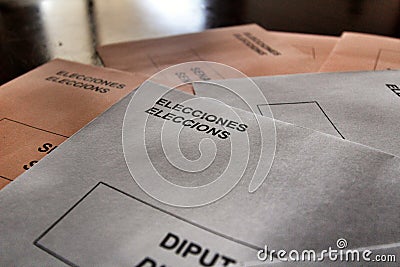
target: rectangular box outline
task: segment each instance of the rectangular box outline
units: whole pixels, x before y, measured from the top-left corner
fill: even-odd
[[[50,249],[39,243],[39,241],[55,227],[59,223],[94,191],[97,188],[101,185],[118,192],[123,195],[139,202],[147,206],[163,213],[171,216],[181,221],[208,232],[243,246],[247,247],[256,251],[263,249],[252,244],[234,238],[220,233],[184,218],[156,206],[140,199],[106,183],[100,181],[92,188],[82,197],[69,209],[58,219],[37,238],[33,241],[33,245],[44,251],[54,257],[66,264],[70,266],[78,267],[78,265],[58,254]]]
[[[345,138],[341,132],[340,132],[336,126],[329,117],[318,102],[319,101],[302,101],[298,102],[287,102],[279,103],[261,104],[257,104],[257,107],[261,115],[263,115],[262,110],[261,112],[260,106],[265,106],[280,105],[299,104],[316,104],[317,106],[321,111],[325,117],[333,127],[336,131],[341,137],[341,138],[345,140]]]

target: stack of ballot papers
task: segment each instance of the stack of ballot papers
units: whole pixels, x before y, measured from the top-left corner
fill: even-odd
[[[208,30],[198,33],[100,46],[98,52],[105,67],[96,67],[59,59],[51,61],[0,87],[0,231],[0,266],[133,266],[137,267],[240,266],[399,266],[400,256],[400,39],[345,31],[341,37],[267,31],[256,24]]]

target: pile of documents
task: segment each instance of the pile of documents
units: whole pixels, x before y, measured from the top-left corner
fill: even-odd
[[[106,45],[97,48],[105,67],[91,66],[59,59],[53,60],[0,87],[0,189],[0,266],[126,266],[144,267],[199,266],[285,266],[291,264],[295,266],[399,266],[400,252],[400,39],[346,31],[339,37],[269,31],[253,24],[169,37]],[[232,164],[243,169],[227,176],[238,180],[220,198],[206,202],[212,191],[204,191],[204,199],[188,200],[183,193],[171,193],[162,185],[175,184],[182,188],[205,188],[217,181]],[[196,172],[178,167],[164,153],[178,136],[182,155],[194,162],[202,157],[203,138],[213,140],[216,151],[213,162]],[[371,252],[369,261],[332,259],[322,252],[329,248]],[[278,250],[295,251],[314,250],[321,261],[283,260]],[[200,123],[185,124],[185,108],[195,117],[194,111],[198,111]],[[226,70],[236,69],[239,77],[205,63],[209,61],[224,64]],[[170,75],[159,81],[154,74],[177,65]],[[267,170],[250,191],[251,185],[261,169]],[[190,83],[179,90],[170,90],[171,84]],[[205,98],[205,105],[197,109],[191,104]],[[262,262],[259,256],[263,250],[271,258]],[[151,193],[139,181],[147,181],[155,193]],[[232,161],[232,151],[240,151],[241,157]],[[246,142],[233,142],[237,135],[239,139],[246,133]],[[178,126],[184,128],[177,134],[173,130],[161,132]],[[202,204],[190,206],[173,204],[186,202]],[[237,117],[232,116],[224,108],[228,105]],[[156,184],[157,175],[163,176],[162,183]],[[273,153],[273,157],[262,157],[263,152]],[[339,246],[339,240],[347,242],[345,246]],[[162,116],[161,110],[172,111]],[[155,198],[157,193],[166,200]],[[219,119],[223,127],[217,128]],[[147,151],[141,151],[143,143]]]

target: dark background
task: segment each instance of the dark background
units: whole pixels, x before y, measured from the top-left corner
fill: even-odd
[[[29,0],[11,1],[0,0],[0,57],[0,85],[56,57],[97,65],[101,64],[95,49],[98,45],[200,31],[209,28],[250,23],[257,23],[268,30],[274,30],[332,35],[339,36],[342,31],[353,31],[400,37],[400,0],[200,0]]]

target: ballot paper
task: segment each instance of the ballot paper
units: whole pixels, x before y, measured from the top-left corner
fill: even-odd
[[[330,246],[335,247],[338,239],[345,238],[349,248],[370,248],[374,253],[398,253],[398,243],[400,239],[400,222],[398,212],[400,201],[400,158],[326,134],[236,109],[231,109],[245,126],[243,132],[234,129],[238,124],[227,123],[222,129],[231,132],[230,137],[245,135],[249,142],[237,143],[231,148],[233,140],[201,131],[188,125],[182,129],[178,139],[181,152],[192,161],[202,157],[204,143],[212,141],[216,149],[214,161],[206,168],[196,173],[185,171],[172,165],[163,149],[176,141],[177,136],[166,133],[161,140],[161,128],[167,128],[183,122],[173,119],[185,115],[184,109],[199,101],[206,104],[201,112],[224,118],[228,112],[213,99],[204,99],[150,84],[143,92],[147,104],[139,104],[135,113],[128,113],[130,97],[126,97],[93,121],[15,181],[0,192],[0,261],[3,266],[15,266],[140,266],[249,266],[247,262],[257,262],[257,253],[267,245],[269,249],[315,249],[318,253]],[[246,154],[250,154],[243,176],[235,187],[223,197],[209,204],[193,208],[183,208],[166,204],[147,194],[137,182],[137,177],[143,175],[153,181],[154,170],[146,169],[144,162],[150,159],[159,174],[163,174],[166,180],[190,189],[196,185],[207,185],[227,169],[246,162]],[[273,163],[266,179],[254,193],[248,193],[248,185],[256,167],[261,144],[271,148],[271,140],[276,140],[276,151]],[[260,137],[257,126],[276,128],[276,136],[266,135]],[[147,153],[135,153],[129,142],[146,144]],[[143,168],[131,168],[126,152],[136,157],[136,163]],[[241,151],[242,161],[230,162],[232,151]],[[143,125],[134,124],[145,120],[150,124],[143,141]],[[137,139],[126,138],[126,128],[129,133],[137,133]],[[217,123],[207,123],[205,119],[197,119],[210,127],[218,127]],[[125,124],[128,117],[134,120]],[[161,195],[165,188],[158,188]],[[130,144],[123,144],[122,139]],[[265,162],[258,162],[261,167]]]
[[[322,66],[319,72],[350,71],[373,70],[400,69],[400,39],[368,34],[347,32],[344,32],[328,58]]]
[[[274,118],[301,126],[309,128],[376,148],[395,155],[400,156],[400,138],[398,134],[400,127],[399,117],[400,111],[400,71],[390,71],[306,74],[269,77],[260,77],[252,78],[264,95],[265,99],[261,98],[253,99],[254,91],[250,89],[248,79],[240,79],[215,81],[215,85],[208,83],[194,83],[195,95],[212,97],[233,106],[248,110],[250,106],[255,112],[268,116],[272,113]],[[243,101],[247,99],[251,99],[247,104]],[[226,88],[219,85],[228,86]]]
[[[1,153],[0,162],[0,189],[23,172],[31,167],[43,157],[52,151],[61,143],[124,96],[140,85],[140,83],[147,78],[143,75],[127,73],[110,69],[91,66],[58,59],[45,64],[30,72],[0,87],[0,149]]]
[[[273,31],[268,31],[277,37],[278,39],[295,47],[304,53],[310,55],[315,61],[315,67],[319,69],[328,57],[339,39],[339,37],[310,34],[298,33],[285,32]]]
[[[105,66],[130,72],[151,75],[169,66],[190,61],[211,61],[226,64],[239,70],[249,76],[258,76],[318,71],[320,65],[312,53],[302,51],[290,45],[283,37],[282,41],[277,34],[268,32],[256,24],[213,29],[198,33],[188,34],[162,38],[113,44],[98,47],[98,52]],[[226,78],[216,75],[208,78],[215,79]]]

